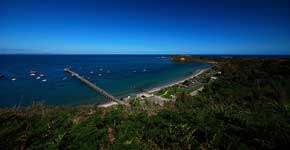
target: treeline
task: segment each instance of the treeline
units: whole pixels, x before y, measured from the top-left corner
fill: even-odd
[[[131,101],[131,107],[117,106],[105,109],[101,109],[94,106],[62,107],[50,107],[43,105],[32,105],[26,108],[19,108],[15,110],[11,108],[0,110],[0,141],[1,149],[124,149],[284,149],[290,146],[290,58],[262,58],[246,57],[222,58],[213,60],[219,62],[212,68],[221,73],[215,81],[210,82],[198,96],[193,97],[185,93],[178,93],[176,101],[167,103],[162,107],[155,105],[148,101],[142,103],[138,100]]]
[[[206,56],[194,55],[173,55],[169,57],[171,60],[176,61],[182,61],[189,62],[194,61],[198,62],[213,63],[220,62],[224,62],[229,59],[233,57],[229,56],[220,56],[214,55],[210,56],[204,55]]]

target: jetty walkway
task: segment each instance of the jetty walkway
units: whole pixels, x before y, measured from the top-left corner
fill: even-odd
[[[119,104],[127,105],[124,102],[116,98],[112,95],[99,87],[94,84],[86,79],[75,72],[70,69],[72,68],[65,68],[64,71],[69,73],[74,77],[78,79],[93,89],[97,92],[104,96],[110,100],[117,102]]]

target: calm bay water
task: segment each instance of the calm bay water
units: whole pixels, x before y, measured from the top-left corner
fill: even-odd
[[[47,104],[62,105],[68,105],[91,104],[105,101],[105,98],[101,96],[62,70],[69,65],[75,71],[84,76],[97,85],[106,90],[115,96],[120,97],[131,95],[137,92],[160,85],[168,83],[188,76],[195,71],[204,68],[211,66],[208,64],[194,62],[188,63],[174,62],[169,60],[166,56],[162,55],[0,55],[0,73],[6,77],[0,79],[0,106],[14,106],[20,102],[25,105],[29,104],[33,101],[41,101]],[[34,76],[30,76],[30,70],[34,70],[38,71],[38,75]],[[46,76],[39,79],[36,79],[41,73]],[[14,77],[15,81],[10,80]]]

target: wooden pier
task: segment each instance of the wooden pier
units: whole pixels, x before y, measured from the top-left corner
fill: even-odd
[[[122,104],[127,105],[124,102],[116,98],[104,90],[94,84],[86,79],[75,72],[70,69],[72,68],[65,68],[64,71],[69,73],[74,77],[75,77],[93,89],[97,92],[106,97],[110,100],[117,102],[118,104]]]

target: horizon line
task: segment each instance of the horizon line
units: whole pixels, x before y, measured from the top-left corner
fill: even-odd
[[[282,56],[290,56],[290,52],[289,54],[229,54],[231,53],[225,54],[198,54],[190,53],[184,54],[186,53],[167,54],[162,54],[144,53],[145,54],[139,53],[134,53],[130,54],[124,53],[98,53],[100,54],[94,53],[0,53],[0,55],[210,55],[214,56],[217,55],[221,55],[242,56],[244,55],[249,56]]]

